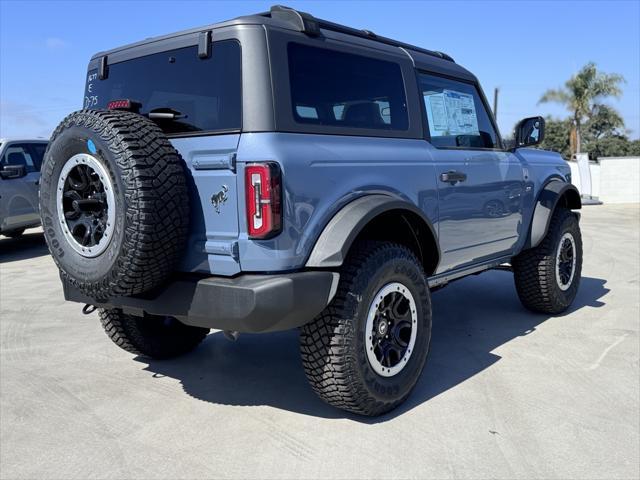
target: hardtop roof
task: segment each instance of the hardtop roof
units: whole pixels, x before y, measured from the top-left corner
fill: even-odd
[[[97,53],[92,56],[93,60],[127,50],[136,49],[154,43],[176,38],[182,36],[194,35],[211,30],[215,39],[216,30],[248,25],[255,25],[306,33],[311,37],[321,33],[332,37],[331,33],[344,34],[352,37],[358,43],[365,42],[373,48],[385,46],[397,47],[411,57],[417,68],[421,65],[432,65],[447,73],[464,77],[471,80],[475,79],[473,74],[459,65],[449,56],[443,53],[429,50],[385,37],[379,36],[368,30],[361,30],[316,18],[309,14],[286,7],[275,6],[268,12],[259,13],[239,17],[229,20],[184,30],[165,35],[148,38],[144,40]],[[317,33],[313,34],[315,28]]]
[[[47,139],[42,137],[38,138],[30,137],[2,137],[0,140],[0,145],[4,145],[6,143],[18,143],[16,142],[25,143],[47,143],[50,141]]]

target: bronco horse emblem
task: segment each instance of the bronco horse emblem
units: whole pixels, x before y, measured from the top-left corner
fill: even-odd
[[[222,185],[222,189],[216,193],[211,196],[211,202],[215,210],[219,215],[221,206],[225,204],[228,198],[227,195],[228,189],[228,185]]]

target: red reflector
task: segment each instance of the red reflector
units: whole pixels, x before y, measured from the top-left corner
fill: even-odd
[[[269,238],[280,232],[282,225],[281,198],[281,174],[277,163],[271,162],[248,164],[245,168],[245,181],[248,234],[250,238],[261,239]]]
[[[108,102],[107,107],[108,110],[123,110],[137,112],[141,106],[140,102],[136,102],[129,99],[121,99],[119,100],[115,100]]]

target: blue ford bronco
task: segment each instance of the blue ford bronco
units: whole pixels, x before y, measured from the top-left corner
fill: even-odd
[[[56,129],[44,157],[39,205],[47,243],[61,274],[66,300],[85,303],[85,313],[96,308],[107,334],[119,347],[138,355],[162,359],[192,351],[214,327],[234,338],[241,332],[269,332],[299,327],[302,364],[313,390],[329,404],[362,415],[380,415],[406,400],[425,366],[431,335],[430,292],[457,279],[494,268],[512,269],[519,297],[526,308],[553,315],[566,310],[574,299],[581,279],[582,247],[579,223],[580,195],[570,181],[570,168],[559,154],[530,148],[544,138],[544,119],[527,117],[516,126],[512,146],[502,140],[477,78],[447,55],[327,21],[277,5],[271,11],[148,40],[97,54],[89,62],[83,109],[67,116]]]

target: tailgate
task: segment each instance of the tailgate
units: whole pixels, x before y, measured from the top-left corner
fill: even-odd
[[[238,254],[238,237],[239,233],[238,212],[237,177],[235,170],[235,156],[239,139],[239,134],[200,137],[170,139],[171,143],[179,152],[187,165],[187,178],[190,195],[190,229],[188,241],[184,255],[178,269],[183,272],[199,272],[230,276],[241,272]]]

